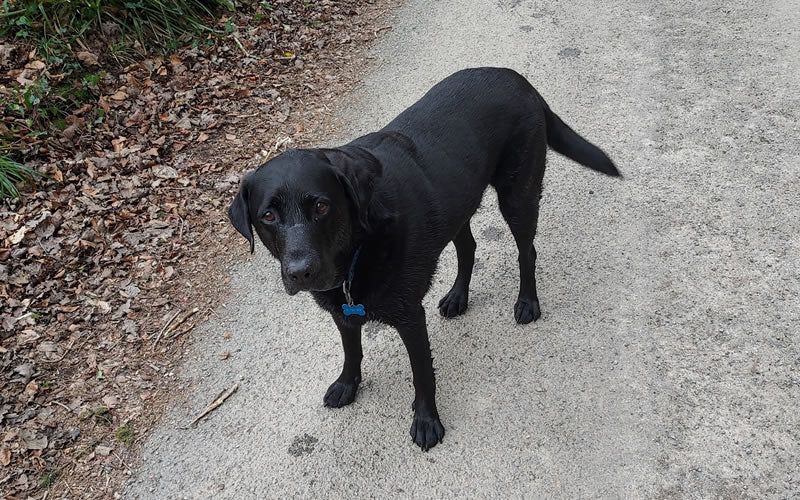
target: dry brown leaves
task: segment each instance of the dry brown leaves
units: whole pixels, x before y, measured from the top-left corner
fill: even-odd
[[[299,0],[278,1],[272,19],[236,18],[241,28],[223,45],[182,50],[167,58],[146,59],[106,78],[98,104],[106,111],[103,122],[90,124],[77,109],[61,136],[29,144],[29,158],[53,179],[40,191],[27,194],[23,203],[0,206],[0,424],[0,491],[13,498],[42,497],[48,486],[59,496],[111,497],[128,469],[136,448],[156,419],[174,384],[174,365],[192,328],[214,311],[214,304],[227,282],[216,271],[236,257],[228,250],[232,232],[225,223],[224,210],[236,189],[241,170],[254,167],[281,148],[306,144],[319,133],[333,98],[352,82],[361,67],[363,43],[375,38],[374,23],[384,8],[369,2],[315,2],[309,9]],[[175,314],[187,315],[196,306],[201,312],[153,342]],[[97,64],[97,57],[91,51],[78,56],[84,64]],[[21,76],[29,68],[17,68],[9,73]]]

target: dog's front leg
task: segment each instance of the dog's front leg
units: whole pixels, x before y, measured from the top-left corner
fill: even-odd
[[[397,326],[398,331],[408,352],[413,375],[413,381],[415,389],[415,397],[413,405],[414,415],[410,433],[413,440],[416,444],[426,451],[442,441],[446,431],[440,421],[435,400],[435,380],[429,341],[426,325],[424,308],[420,305],[408,314],[406,322]]]
[[[342,372],[338,378],[328,389],[324,397],[325,406],[338,408],[353,403],[361,378],[362,345],[361,340],[361,325],[355,325],[342,321],[334,315],[334,320],[340,332],[344,353],[344,362]]]

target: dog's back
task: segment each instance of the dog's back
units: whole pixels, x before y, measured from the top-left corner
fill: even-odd
[[[476,210],[487,186],[491,184],[500,190],[506,185],[520,182],[530,187],[530,195],[538,198],[547,146],[586,166],[610,175],[619,175],[611,160],[598,148],[579,136],[554,113],[535,89],[525,78],[513,70],[504,68],[473,68],[456,72],[433,87],[421,98],[378,132],[358,139],[352,143],[369,149],[385,166],[383,183],[390,183],[396,190],[400,185],[417,198],[433,200],[419,216],[426,219],[427,231],[432,225],[442,237],[441,247],[445,246]]]

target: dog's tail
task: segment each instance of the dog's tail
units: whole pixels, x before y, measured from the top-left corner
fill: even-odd
[[[621,177],[621,173],[617,169],[612,161],[602,150],[579,135],[560,119],[549,107],[543,98],[538,96],[545,112],[547,132],[547,141],[549,146],[557,152],[585,166],[610,176]]]

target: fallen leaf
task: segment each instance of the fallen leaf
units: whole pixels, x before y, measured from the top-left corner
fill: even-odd
[[[96,353],[94,352],[90,352],[87,356],[87,364],[89,368],[89,369],[93,370],[97,368]]]
[[[113,100],[118,101],[122,101],[126,99],[127,99],[128,95],[126,91],[124,90],[119,90],[109,97]]]
[[[101,300],[99,300],[95,302],[95,304],[99,309],[101,313],[106,314],[110,312],[111,312],[111,306],[108,302]]]
[[[22,376],[26,383],[31,378],[33,371],[32,364],[26,363],[18,366],[14,368],[14,372]]]
[[[73,115],[79,116],[92,109],[93,105],[89,103],[86,103],[78,109],[74,111],[73,110]]]
[[[102,398],[102,400],[105,406],[112,409],[117,407],[119,405],[119,401],[117,397],[113,395],[107,395]]]
[[[47,448],[48,440],[46,436],[38,436],[33,430],[25,429],[20,432],[20,436],[21,444],[25,449],[30,450],[41,450]]]
[[[204,142],[209,139],[209,136],[207,134],[203,133],[202,133],[198,136],[197,141],[198,142]]]
[[[3,466],[7,466],[10,464],[11,460],[11,450],[7,448],[3,448],[1,449],[0,450],[0,462]]]
[[[111,452],[113,449],[113,447],[109,446],[98,445],[95,449],[95,451],[98,455],[103,456],[109,456]]]
[[[74,125],[70,125],[67,127],[62,131],[61,130],[61,135],[65,138],[70,141],[72,141],[78,130],[78,128]]]
[[[124,142],[128,139],[125,137],[118,137],[120,138],[112,139],[112,142],[111,140],[114,150],[114,152],[119,152],[122,150]]]
[[[10,239],[11,244],[15,245],[21,242],[25,235],[28,230],[29,229],[25,226],[21,226],[15,233],[13,233]]]
[[[164,165],[157,165],[153,167],[153,174],[157,177],[165,179],[174,179],[178,177],[178,172],[172,167]]]
[[[22,475],[18,477],[14,484],[16,488],[17,488],[24,491],[25,489],[26,491],[29,487],[29,480],[27,474],[22,473]]]
[[[33,396],[38,392],[39,388],[38,383],[37,385],[36,381],[30,381],[26,386],[24,390],[24,394],[25,393],[32,397]]]
[[[34,60],[26,64],[25,68],[29,69],[38,70],[42,69],[46,66],[44,62],[40,60]]]
[[[98,57],[92,53],[88,51],[79,51],[76,55],[80,62],[85,66],[98,66]]]

